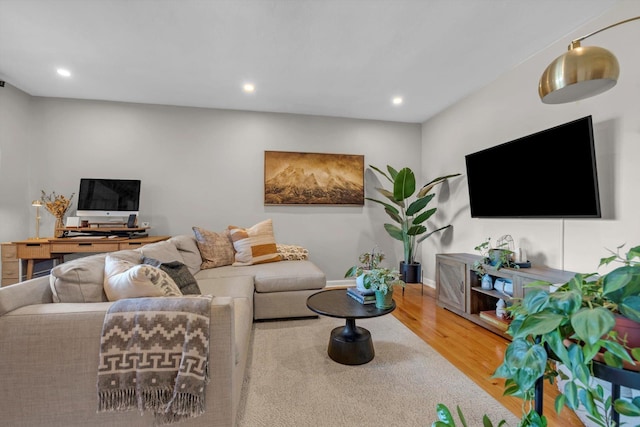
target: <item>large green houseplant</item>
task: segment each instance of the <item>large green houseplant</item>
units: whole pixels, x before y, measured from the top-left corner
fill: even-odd
[[[640,322],[640,246],[635,246],[623,256],[619,254],[620,247],[611,257],[601,259],[600,266],[616,261],[624,264],[604,275],[578,274],[554,291],[549,290],[551,283],[541,282],[532,283],[523,299],[514,303],[510,310],[513,319],[507,332],[514,337],[505,352],[503,361],[493,376],[506,379],[505,394],[523,398],[527,404],[521,426],[543,425],[543,418],[537,416],[531,403],[535,393],[536,382],[540,379],[553,383],[558,376],[566,377],[567,382],[555,402],[555,408],[558,413],[565,405],[572,409],[584,407],[590,419],[600,426],[612,426],[611,409],[625,416],[640,416],[640,397],[633,400],[607,398],[602,387],[594,381],[593,364],[596,358],[611,366],[621,368],[625,362],[634,365],[640,358],[640,348],[630,348],[629,338],[616,330],[617,318]],[[565,376],[558,363],[571,373],[569,377]],[[530,419],[536,422],[526,422]]]
[[[433,234],[452,226],[448,225],[429,231],[426,226],[426,221],[438,211],[436,207],[426,209],[436,194],[430,192],[437,185],[452,177],[458,176],[461,174],[452,174],[436,178],[426,184],[416,192],[416,180],[414,172],[408,167],[403,168],[399,171],[388,165],[387,173],[374,166],[370,165],[373,170],[388,180],[393,186],[392,191],[384,188],[375,188],[379,193],[386,197],[389,202],[368,197],[366,199],[379,204],[383,206],[386,212],[395,224],[385,223],[384,227],[390,236],[403,242],[404,258],[400,265],[401,276],[405,282],[420,282],[420,263],[415,260],[417,245]]]

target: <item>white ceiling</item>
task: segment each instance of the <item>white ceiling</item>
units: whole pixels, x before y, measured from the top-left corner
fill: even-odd
[[[0,78],[34,96],[90,99],[244,110],[295,113],[420,123],[499,77],[500,75],[614,5],[615,0],[107,0],[0,0]],[[247,95],[240,90],[245,81],[256,84],[255,94]],[[73,76],[67,79],[56,74],[57,67],[69,68]],[[392,106],[391,98],[398,95],[404,98],[402,106]],[[533,92],[538,82],[531,82]]]

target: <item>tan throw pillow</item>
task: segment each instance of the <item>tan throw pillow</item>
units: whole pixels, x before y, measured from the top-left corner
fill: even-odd
[[[105,260],[104,275],[104,291],[109,301],[114,301],[127,298],[174,296],[181,296],[182,294],[175,282],[167,273],[156,267],[146,264],[134,264],[128,261],[107,255]]]
[[[282,257],[278,254],[273,231],[272,220],[268,219],[246,229],[238,227],[232,225],[228,227],[235,252],[235,262],[231,265],[236,266],[242,266],[280,261]]]
[[[228,230],[218,233],[210,231],[197,227],[192,227],[195,237],[197,246],[200,252],[202,260],[201,269],[206,269],[230,265],[234,262],[234,248]]]

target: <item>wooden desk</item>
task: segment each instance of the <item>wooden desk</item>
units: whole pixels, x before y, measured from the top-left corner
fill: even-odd
[[[33,267],[36,260],[52,260],[63,261],[64,255],[78,253],[98,253],[113,252],[128,249],[135,249],[145,245],[169,239],[171,236],[148,236],[146,237],[134,238],[130,239],[126,237],[107,238],[105,237],[86,237],[76,238],[72,237],[64,238],[44,238],[13,242],[16,246],[18,259],[27,260],[26,280],[31,279],[33,275]]]

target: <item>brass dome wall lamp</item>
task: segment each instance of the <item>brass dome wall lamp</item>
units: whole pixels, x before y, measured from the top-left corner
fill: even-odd
[[[632,18],[621,21],[571,41],[567,52],[555,59],[546,69],[540,79],[538,90],[542,102],[548,104],[558,104],[576,101],[597,95],[615,86],[619,75],[619,64],[615,56],[609,50],[595,46],[581,47],[580,41],[613,27],[632,21],[640,19],[640,16]]]

